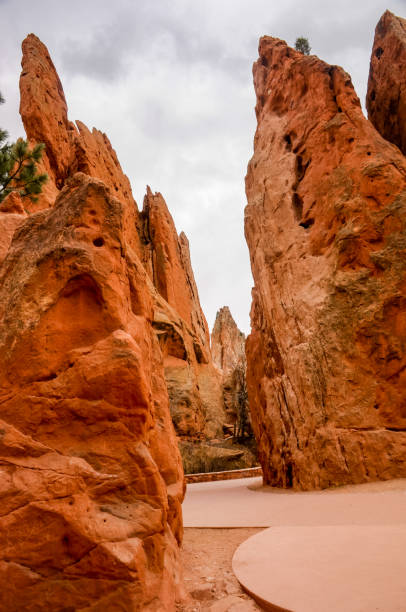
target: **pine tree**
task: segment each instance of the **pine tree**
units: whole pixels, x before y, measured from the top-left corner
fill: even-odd
[[[38,174],[36,163],[41,160],[44,144],[37,144],[30,148],[28,142],[20,138],[16,143],[11,144],[7,142],[8,132],[0,128],[0,203],[5,199],[7,195],[13,191],[18,192],[21,197],[28,197],[33,201],[38,200],[35,196],[41,193],[43,185],[48,178],[47,174]],[[0,92],[0,104],[4,103],[4,98]]]
[[[295,49],[305,55],[310,55],[311,48],[308,39],[304,37],[298,37],[295,42]]]

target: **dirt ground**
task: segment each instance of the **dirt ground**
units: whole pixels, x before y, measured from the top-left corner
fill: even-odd
[[[262,530],[258,528],[219,528],[215,529],[207,528],[185,528],[184,539],[182,550],[182,560],[186,588],[189,594],[189,599],[178,606],[178,610],[184,612],[195,612],[203,610],[214,612],[249,612],[262,609],[241,588],[232,571],[232,557],[237,547],[248,538]]]

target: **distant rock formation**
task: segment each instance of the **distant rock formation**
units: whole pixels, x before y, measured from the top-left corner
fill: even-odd
[[[79,609],[174,610],[183,591],[178,545],[182,537],[181,503],[184,495],[183,470],[170,414],[162,351],[154,325],[170,312],[179,326],[184,321],[160,296],[145,269],[145,252],[140,236],[141,221],[128,182],[105,135],[68,122],[63,91],[45,46],[32,34],[24,41],[21,83],[21,111],[28,138],[47,143],[43,164],[50,178],[37,204],[23,203],[33,214],[27,215],[18,195],[10,195],[0,209],[0,460],[1,467],[0,566],[0,609],[12,612],[23,610],[75,610]]]
[[[245,336],[238,328],[232,316],[228,306],[223,306],[217,313],[211,336],[211,349],[214,364],[228,376],[235,368],[240,366],[245,367],[246,358],[245,357]]]
[[[208,326],[200,305],[198,293],[190,261],[189,244],[184,232],[178,235],[173,221],[162,195],[158,193],[153,194],[148,187],[141,216],[140,230],[144,265],[160,297],[155,309],[154,327],[158,335],[164,357],[165,373],[169,393],[171,414],[177,434],[184,439],[214,438],[222,434],[222,428],[225,418],[222,396],[221,377],[212,363]]]
[[[211,346],[213,361],[222,373],[223,396],[227,420],[225,424],[231,431],[238,428],[241,417],[246,419],[248,426],[249,420],[248,404],[243,405],[244,400],[242,396],[246,391],[246,369],[245,346],[245,336],[238,328],[232,316],[228,306],[224,306],[217,313],[211,337]],[[245,417],[241,414],[241,410],[245,411]]]
[[[255,285],[251,313],[252,332],[247,340],[247,379],[251,414],[266,482],[276,486],[308,489],[406,476],[406,241],[406,161],[402,154],[379,135],[371,123],[364,118],[349,76],[338,66],[330,66],[314,56],[305,56],[288,47],[284,41],[264,36],[259,43],[259,58],[253,68],[258,126],[246,181],[247,200],[245,227]]]
[[[402,152],[406,155],[406,76],[405,72],[406,62],[406,20],[396,16],[387,10],[381,18],[376,26],[374,43],[371,58],[366,104],[369,118],[379,132],[384,138],[398,146]]]

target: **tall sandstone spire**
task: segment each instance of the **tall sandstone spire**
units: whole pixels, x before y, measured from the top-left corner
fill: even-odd
[[[406,160],[397,148],[386,141],[364,117],[349,76],[340,67],[328,65],[314,56],[305,56],[288,47],[284,41],[264,36],[259,42],[259,57],[253,68],[258,126],[246,180],[247,205],[245,213],[245,229],[255,284],[251,314],[252,332],[247,340],[247,374],[250,408],[266,482],[278,486],[308,489],[406,476],[406,241]]]

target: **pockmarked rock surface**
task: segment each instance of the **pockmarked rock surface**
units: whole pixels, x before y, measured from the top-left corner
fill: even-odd
[[[406,160],[399,150],[385,140],[364,117],[349,76],[340,67],[328,65],[314,56],[305,56],[288,47],[284,41],[264,36],[259,43],[259,57],[253,68],[258,126],[246,180],[247,205],[245,213],[245,228],[255,285],[251,312],[252,332],[247,341],[247,380],[251,414],[266,484],[307,489],[406,476],[406,238]]]
[[[371,58],[366,103],[369,119],[384,138],[398,146],[402,152],[406,155],[406,76],[405,72],[406,60],[406,20],[396,16],[387,10],[377,24]]]
[[[108,139],[97,132],[78,131],[67,122],[63,91],[45,46],[32,34],[24,42],[21,109],[29,138],[46,143],[47,151],[44,164],[50,176],[47,191],[34,207],[37,211],[27,215],[17,202],[6,199],[0,212],[0,225],[7,235],[0,261],[0,609],[10,612],[48,610],[174,610],[183,592],[178,546],[183,536],[181,505],[184,493],[183,469],[170,416],[162,353],[153,325],[156,305],[160,298],[145,269],[139,235],[139,214]]]

